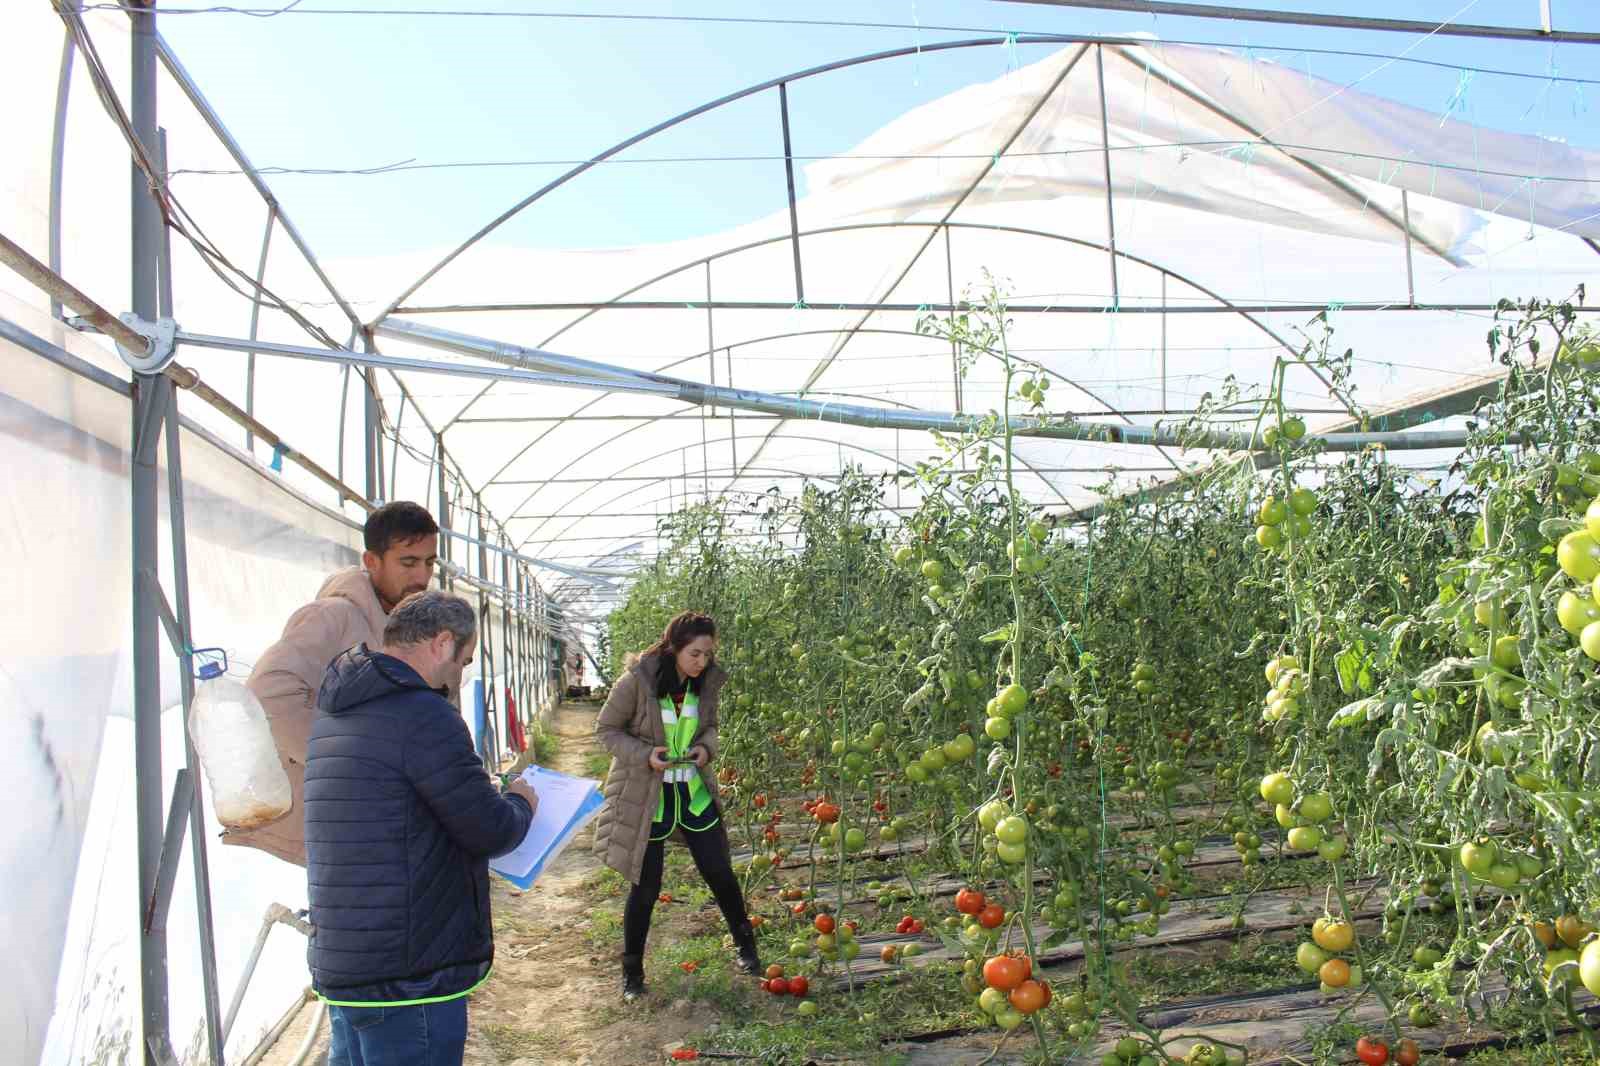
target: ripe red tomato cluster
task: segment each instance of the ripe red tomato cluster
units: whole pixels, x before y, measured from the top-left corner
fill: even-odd
[[[896,927],[897,934],[921,934],[925,927],[923,921],[911,915],[904,915]]]
[[[766,976],[761,985],[762,989],[772,995],[779,996],[788,995],[797,998],[805,998],[809,991],[809,980],[804,974],[786,978],[782,965],[773,964],[766,970]]]
[[[819,823],[824,824],[836,823],[839,819],[841,811],[838,806],[823,798],[808,805],[808,809]]]

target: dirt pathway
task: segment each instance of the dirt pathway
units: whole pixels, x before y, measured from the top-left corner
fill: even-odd
[[[592,851],[594,827],[591,823],[526,893],[492,877],[491,887],[497,958],[491,980],[471,998],[465,1066],[633,1066],[666,1061],[669,1049],[717,1021],[704,1003],[669,1002],[659,992],[624,1010],[620,997],[620,916],[627,883],[604,868]],[[572,775],[601,777],[606,772],[602,753],[592,736],[598,705],[577,703],[560,706],[551,725],[559,745],[550,767]],[[312,1012],[308,1004],[265,1057],[260,1066],[287,1066],[302,1040]],[[688,908],[658,908],[652,936],[652,947],[681,927],[703,925],[703,918],[683,913]],[[328,1028],[325,1023],[308,1063],[325,1061]]]

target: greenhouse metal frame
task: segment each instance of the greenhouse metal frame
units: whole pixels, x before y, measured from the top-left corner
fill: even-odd
[[[738,437],[739,415],[927,432],[971,429],[977,418],[962,409],[960,371],[952,366],[953,411],[847,404],[734,387],[731,348],[754,341],[715,342],[716,316],[722,312],[820,310],[862,312],[854,325],[762,335],[761,342],[815,334],[883,333],[867,324],[876,312],[952,314],[963,311],[949,254],[950,233],[976,228],[1081,247],[1105,255],[1111,305],[1016,302],[1007,309],[1018,315],[1161,315],[1173,315],[1222,314],[1242,317],[1291,355],[1295,346],[1258,315],[1324,311],[1324,304],[1237,303],[1199,279],[1118,246],[1104,72],[1107,48],[1123,59],[1146,39],[1034,34],[940,42],[843,59],[758,83],[661,122],[575,166],[495,218],[416,279],[370,322],[361,320],[157,29],[153,5],[134,0],[125,6],[132,30],[132,83],[126,118],[132,156],[131,317],[120,321],[62,279],[62,178],[74,60],[89,31],[73,7],[55,4],[66,28],[57,89],[47,265],[7,239],[0,248],[5,263],[50,294],[54,313],[77,312],[76,327],[115,339],[133,373],[130,385],[1,318],[3,338],[128,396],[133,429],[131,482],[134,708],[143,998],[143,1045],[147,1063],[171,1063],[165,921],[183,836],[206,839],[199,778],[191,745],[173,786],[162,768],[160,667],[163,633],[180,661],[183,706],[192,694],[192,643],[177,391],[193,392],[262,443],[350,503],[368,507],[385,497],[385,426],[395,425],[394,451],[409,399],[398,370],[498,382],[533,382],[601,393],[636,393],[725,412],[735,457],[724,495],[747,470],[803,479],[820,475],[782,464],[755,466],[768,436]],[[681,123],[739,100],[776,90],[787,181],[788,233],[717,251],[667,268],[607,300],[519,303],[407,303],[427,282],[510,218],[597,165]],[[943,218],[803,228],[798,211],[788,87],[805,79],[878,61],[949,50],[1047,44],[1078,46],[1073,58]],[[170,231],[154,189],[162,185],[163,145],[156,105],[157,64],[163,64],[256,189],[268,212],[253,281],[262,292],[274,229],[280,228],[349,322],[350,338],[342,349],[263,341],[256,330],[263,300],[254,298],[247,338],[185,333],[172,326]],[[1099,78],[1106,238],[953,218],[1080,60],[1091,59]],[[465,580],[499,601],[503,624],[524,639],[575,635],[532,574],[537,567],[579,582],[610,583],[628,572],[603,566],[569,566],[527,555],[482,502],[485,488],[555,482],[502,478],[516,457],[474,490],[446,444],[447,433],[472,410],[471,402],[445,425],[426,424],[435,446],[443,556],[450,564],[440,581]],[[683,361],[708,360],[710,383],[650,373],[399,320],[395,316],[521,311],[602,312],[611,310],[666,310],[706,316],[707,349]],[[257,355],[332,362],[363,378],[364,483],[358,492],[344,480],[344,447],[333,472],[296,449],[254,415]],[[946,262],[944,298],[918,303],[886,299],[808,304],[803,240],[876,228],[926,234],[900,279],[942,238]],[[1062,374],[1121,422],[1016,420],[1019,436],[1248,452],[1259,446],[1250,433],[1215,431],[1200,438],[1163,426],[1144,426]],[[785,243],[792,249],[792,288],[761,300],[715,299],[709,282],[712,262],[756,247]],[[1419,32],[1419,23],[1173,3],[1023,0],[1035,4],[1257,19],[1289,24]],[[226,1029],[238,1004],[224,1017],[216,969],[205,847],[195,847],[193,876],[199,912],[207,1040],[211,1062],[222,1063]],[[1404,190],[1401,215],[1370,205],[1404,240],[1408,300],[1343,304],[1343,312],[1494,311],[1494,303],[1417,303],[1412,245],[1449,257],[1413,227]],[[1458,448],[1466,440],[1463,429],[1365,432],[1348,421],[1319,432],[1329,450]],[[241,408],[173,361],[183,346],[247,352],[245,403]],[[1367,195],[1321,164],[1277,143],[1249,122],[1190,93],[1190,98],[1359,204]],[[1424,409],[1445,417],[1463,412],[1501,381],[1494,374],[1382,412],[1398,422]],[[690,303],[628,298],[658,281],[704,267],[706,297]],[[1162,277],[1162,302],[1123,304],[1117,272],[1124,262],[1151,268]],[[165,443],[173,583],[169,600],[159,577],[159,451]],[[1537,30],[1453,26],[1436,32],[1596,44],[1600,35],[1552,30]],[[479,361],[472,364],[384,355],[379,338],[407,341]],[[448,479],[475,502],[476,524],[465,531],[452,528]],[[1164,298],[1168,278],[1213,297],[1214,305],[1168,305]],[[378,372],[393,374],[403,399],[392,421],[379,398]],[[680,475],[627,477],[633,462],[609,476],[573,477],[575,482],[660,482]],[[728,384],[715,384],[717,351],[728,350]],[[112,85],[96,83],[109,111],[120,111]],[[1099,506],[1063,511],[1063,521],[1093,517]],[[701,471],[708,485],[712,462],[702,437]],[[523,501],[505,517],[578,517],[564,512],[521,516]],[[739,463],[738,440],[763,441]],[[507,665],[515,674],[538,660],[530,654]],[[175,787],[170,819],[161,814],[169,787]],[[583,517],[606,514],[603,502]]]

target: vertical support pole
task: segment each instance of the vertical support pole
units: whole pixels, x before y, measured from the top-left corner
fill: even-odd
[[[348,395],[351,365],[346,362],[341,368],[341,396],[338,435],[336,478],[342,483],[345,479],[345,446],[347,419]]]
[[[75,45],[71,33],[63,28],[63,46],[58,77],[52,144],[49,213],[49,268],[58,275],[62,274],[61,243],[62,239],[64,162],[68,110]],[[51,316],[60,320],[63,316],[63,306],[60,300],[51,296]]]
[[[255,341],[258,336],[261,302],[260,286],[263,285],[271,238],[277,216],[277,206],[275,202],[269,205],[255,279],[257,288],[251,294],[251,308],[249,332],[249,339]],[[246,367],[246,413],[254,417],[255,374],[256,370],[256,353],[250,350],[247,354]],[[253,434],[247,431],[245,451],[253,453]]]
[[[217,971],[206,834],[200,770],[192,739],[184,728],[185,760],[192,795],[189,816],[208,1049],[212,1066],[224,1066],[224,1043]],[[169,528],[173,557],[174,613],[182,645],[178,652],[182,715],[193,702],[194,676],[191,650],[193,645],[187,570],[187,550],[179,422],[175,405],[166,422],[166,439],[168,478]]]
[[[395,444],[391,451],[391,457],[390,468],[385,499],[396,499],[397,487],[398,462],[402,450],[400,444],[404,414],[406,413],[407,399],[403,392],[397,414],[395,428]]]
[[[958,414],[962,413],[963,398],[958,345],[952,334],[951,344],[954,411]],[[947,273],[947,302],[951,307],[950,318],[953,323],[955,305],[953,281],[953,260],[950,229],[947,225],[943,227]]]
[[[736,472],[740,469],[737,456],[737,419],[735,409],[729,408],[730,426],[730,451],[732,462],[731,470]],[[728,386],[731,389],[735,387],[734,383],[731,346],[725,350]]]
[[[706,284],[706,316],[708,361],[710,365],[710,384],[715,385],[714,336],[714,312],[711,305],[712,294],[711,263],[708,258],[705,264]],[[700,405],[702,436],[702,477],[704,498],[709,499],[709,465],[708,430],[706,418],[707,410],[705,405]]]
[[[442,561],[447,562],[451,559],[451,540],[449,533],[451,528],[450,511],[442,436],[436,434],[435,443],[440,455],[440,472],[438,490],[438,514],[435,520],[441,529],[439,552]],[[441,566],[438,573],[440,588],[447,591],[450,587],[450,578],[445,568]]]
[[[1401,197],[1405,242],[1406,263],[1409,306],[1416,307],[1416,300],[1414,282],[1413,250],[1412,232],[1409,211],[1409,202],[1407,190],[1401,189]]]
[[[375,372],[370,368],[364,368],[362,372],[364,407],[363,419],[365,472],[364,490],[368,502],[376,502],[383,498],[382,473],[383,468],[381,426],[381,418],[378,406],[377,385]],[[376,351],[373,334],[368,328],[360,332],[364,352]]]
[[[171,408],[171,384],[164,375],[135,374],[133,384],[133,417],[131,479],[133,609],[132,636],[135,770],[142,1008],[142,1060],[149,1066],[158,1066],[170,1053],[167,946],[164,929],[145,927],[145,907],[156,891],[164,835],[161,737],[160,638],[154,583],[159,568],[158,461],[162,425]],[[135,160],[130,163],[131,225],[131,311],[148,321],[157,319],[162,220],[146,175]],[[150,0],[130,0],[130,117],[134,134],[146,158],[157,158],[157,107],[156,26]]]
[[[796,191],[786,82],[779,82],[779,91],[783,145],[786,169],[788,204],[791,227],[791,238],[794,268],[796,304],[804,304],[804,287],[798,229]]]
[[[1553,23],[1551,7],[1551,0],[1540,0],[1541,18],[1541,27],[1544,33],[1548,34],[1553,32]]]
[[[1120,307],[1120,298],[1114,218],[1114,202],[1111,178],[1109,147],[1108,114],[1103,65],[1103,45],[1095,45],[1102,139],[1104,178],[1105,183],[1108,243],[1114,309]]]
[[[1168,276],[1164,271],[1161,275],[1161,339],[1160,362],[1161,406],[1163,414],[1168,412],[1167,376],[1168,335],[1167,293]]]

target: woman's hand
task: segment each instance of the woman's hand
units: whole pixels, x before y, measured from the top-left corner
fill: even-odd
[[[666,747],[653,747],[650,753],[648,762],[651,769],[658,772],[666,771],[668,765],[667,759],[669,752]]]
[[[701,745],[692,746],[687,754],[697,767],[704,767],[708,763],[710,758],[709,753],[705,747]]]

